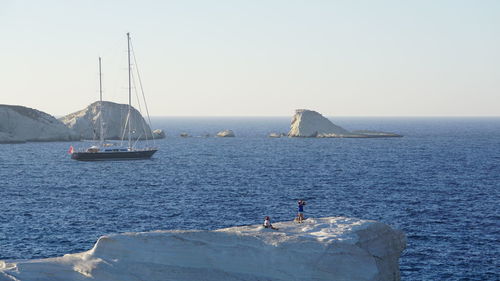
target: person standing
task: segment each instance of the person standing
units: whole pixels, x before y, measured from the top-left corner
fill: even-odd
[[[302,223],[305,219],[304,214],[304,207],[306,204],[307,203],[303,200],[299,200],[298,203],[298,208],[297,221],[298,223]]]

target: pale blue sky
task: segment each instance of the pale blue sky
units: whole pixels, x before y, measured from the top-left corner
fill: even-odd
[[[97,58],[103,56],[105,100],[126,103],[126,32],[131,31],[151,115],[188,116],[291,116],[296,108],[313,109],[330,116],[500,116],[500,1],[361,1],[162,1],[46,0],[42,1],[0,0],[0,103],[25,105],[56,115],[63,115],[80,109],[98,99]]]

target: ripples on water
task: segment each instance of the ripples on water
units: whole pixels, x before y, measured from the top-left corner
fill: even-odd
[[[160,150],[151,161],[91,162],[72,161],[66,153],[70,143],[36,143],[0,145],[0,259],[26,259],[56,256],[90,249],[99,236],[110,233],[164,229],[213,229],[238,225],[261,223],[263,216],[270,215],[275,222],[294,218],[297,198],[308,200],[307,216],[346,216],[379,220],[405,231],[408,237],[408,247],[401,259],[402,280],[498,280],[500,227],[499,223],[500,151],[500,118],[441,119],[337,118],[337,122],[349,129],[378,129],[405,134],[404,138],[378,139],[337,139],[267,138],[267,133],[288,131],[288,118],[157,118],[155,127],[166,129],[170,137],[157,142]],[[182,131],[192,135],[213,134],[225,128],[234,129],[237,138],[177,138]]]

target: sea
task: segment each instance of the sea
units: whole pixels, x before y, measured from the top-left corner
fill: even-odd
[[[160,150],[149,160],[101,162],[80,162],[71,160],[67,152],[70,145],[80,149],[89,146],[92,142],[47,142],[0,145],[0,259],[12,260],[53,257],[89,250],[100,236],[114,233],[177,229],[212,229],[262,223],[264,216],[270,216],[273,222],[292,220],[296,214],[296,200],[307,200],[306,217],[344,216],[381,221],[406,233],[408,242],[400,260],[402,280],[500,280],[500,118],[397,118],[339,117],[331,118],[335,123],[350,130],[364,129],[394,132],[405,136],[400,138],[359,139],[337,138],[269,138],[270,132],[285,133],[289,130],[290,118],[274,117],[203,118],[199,117],[155,117],[152,127],[166,130],[167,138],[154,142]],[[234,130],[235,138],[215,138],[215,133],[225,129]],[[193,137],[179,137],[182,132]]]

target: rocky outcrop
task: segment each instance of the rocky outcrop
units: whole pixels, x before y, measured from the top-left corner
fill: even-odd
[[[155,139],[162,139],[166,137],[166,135],[164,131],[160,129],[154,129],[156,130],[152,130],[154,131],[152,132]]]
[[[303,109],[298,109],[292,119],[291,126],[288,136],[293,137],[311,137],[344,138],[362,138],[385,137],[401,137],[401,135],[391,133],[371,131],[359,131],[351,132],[333,123],[319,113],[315,111]]]
[[[222,131],[217,133],[216,136],[219,137],[235,137],[235,135],[233,131],[231,130],[224,130]]]
[[[38,110],[22,106],[8,105],[0,105],[0,143],[11,143],[31,141],[67,141],[79,139],[78,137],[62,123],[52,116],[48,114]]]
[[[100,118],[103,117],[104,127],[104,138],[111,140],[127,139],[127,135],[128,127],[125,127],[128,111],[128,105],[115,103],[106,101],[102,102],[102,109],[99,101],[93,103],[84,109],[77,112],[66,115],[60,119],[67,127],[71,129],[82,139],[98,139],[100,135]],[[142,139],[152,139],[153,134],[149,126],[142,116],[139,111],[132,107],[130,120],[131,128],[131,137],[133,140]]]
[[[292,119],[290,131],[288,135],[294,137],[315,137],[328,134],[337,135],[339,136],[351,134],[348,131],[341,127],[334,124],[329,120],[317,112],[309,110],[302,109],[298,109]]]
[[[287,135],[287,133],[282,133],[272,132],[274,133],[270,133],[268,136],[268,137],[273,138],[277,138],[286,137]]]
[[[161,280],[270,280],[277,281],[310,280],[395,281],[400,279],[398,260],[407,242],[403,233],[379,222],[341,217],[308,219],[303,223],[285,222],[272,224],[280,230],[266,229],[259,225],[236,227],[211,231],[185,231],[178,230],[120,234],[101,237],[93,248],[86,252],[75,254],[67,254],[62,257],[27,261],[14,261],[0,262],[0,280],[39,281],[49,280],[53,281],[90,280],[94,281]]]

